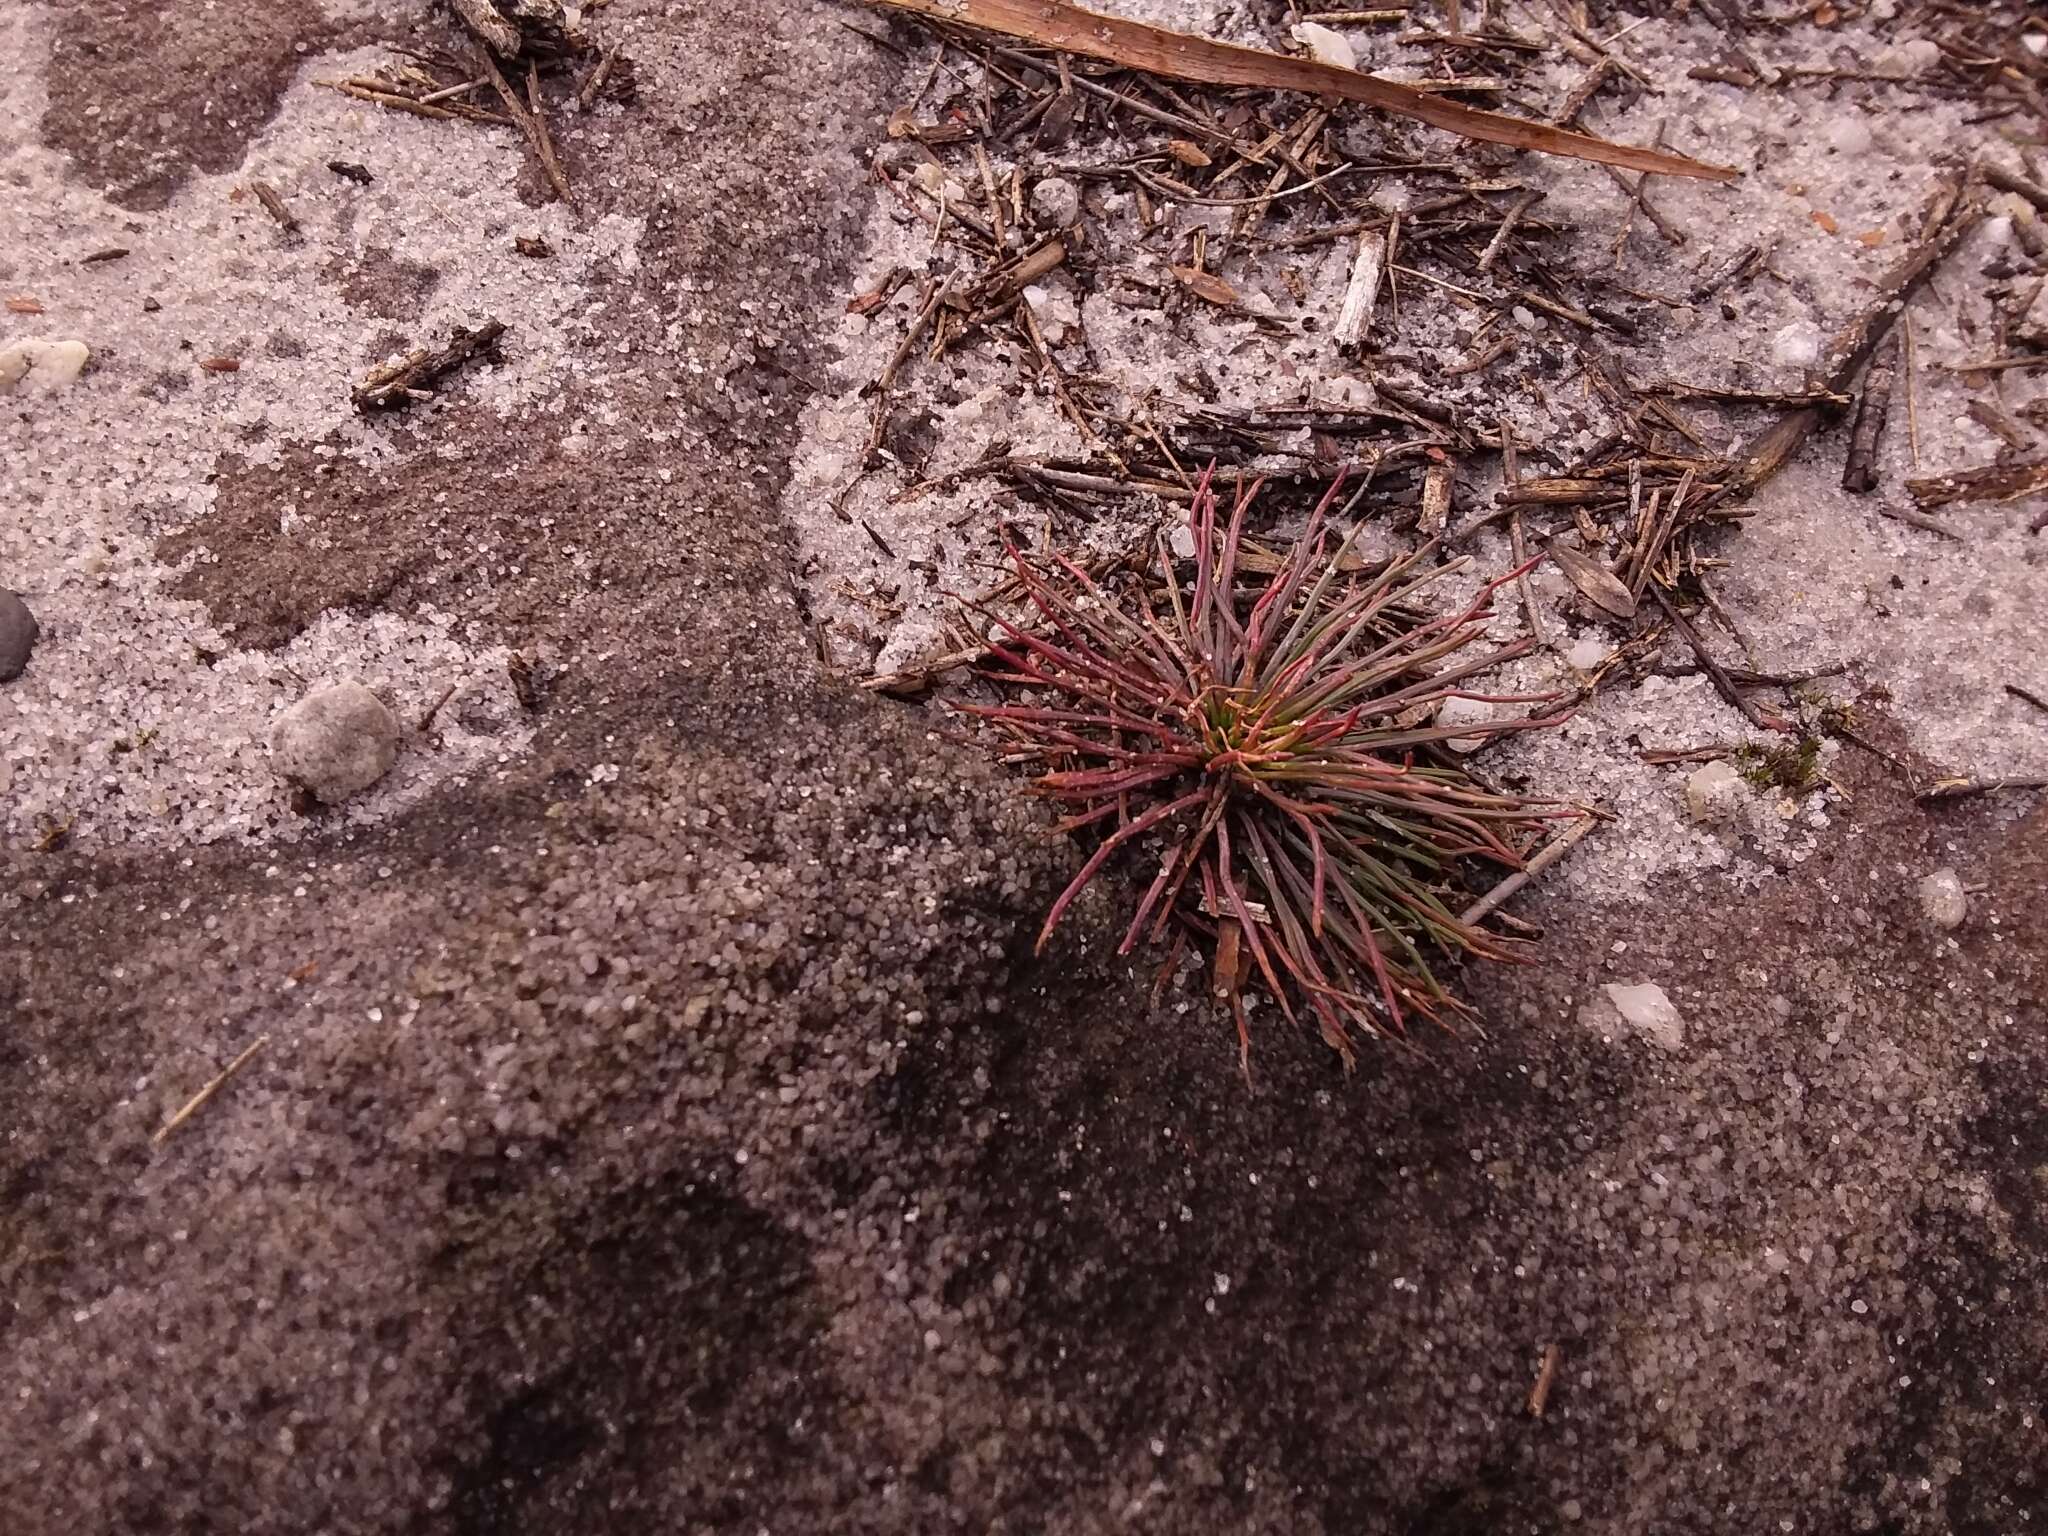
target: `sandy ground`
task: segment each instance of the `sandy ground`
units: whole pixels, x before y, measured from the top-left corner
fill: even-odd
[[[28,670],[0,688],[0,1485],[18,1531],[2025,1531],[2048,1519],[2048,1076],[2048,810],[2024,793],[1922,805],[1910,776],[2048,772],[2041,723],[2002,684],[2048,696],[2037,505],[1961,509],[1946,540],[1838,490],[1844,432],[1824,430],[1718,548],[1722,600],[1768,666],[1817,671],[1886,758],[1830,742],[1824,791],[1748,797],[1732,827],[1691,825],[1677,769],[1636,754],[1741,737],[1744,724],[1682,660],[1599,692],[1565,733],[1500,749],[1492,771],[1607,805],[1618,817],[1514,905],[1542,934],[1526,966],[1464,975],[1487,1029],[1345,1075],[1316,1043],[1267,1028],[1249,1091],[1228,1033],[1193,998],[1111,958],[1117,893],[1097,890],[1044,961],[1028,945],[1076,852],[937,710],[863,694],[847,677],[922,655],[991,518],[1106,540],[987,482],[899,495],[1008,436],[1019,451],[1071,451],[1071,430],[1009,348],[970,349],[906,377],[903,413],[931,448],[856,477],[869,381],[900,340],[914,290],[862,321],[845,304],[895,265],[939,276],[955,257],[867,175],[887,117],[925,78],[929,44],[867,12],[614,1],[593,25],[634,57],[638,99],[556,117],[577,211],[553,203],[511,131],[386,114],[320,86],[452,35],[436,11],[309,4],[157,12],[91,0],[0,12],[1,214],[1,338],[77,337],[94,355],[75,385],[0,408],[0,574],[42,624]],[[1606,19],[1665,94],[1596,116],[1600,130],[1739,164],[1737,189],[1656,188],[1693,270],[1768,238],[1774,269],[1727,312],[1659,313],[1624,353],[1632,372],[1795,386],[1802,339],[1855,313],[1943,155],[2018,153],[1962,102],[1855,83],[1749,95],[1685,76],[1714,34],[1683,6]],[[1130,396],[1191,361],[1241,404],[1368,386],[1316,340],[1061,276],[1042,301],[1088,337],[1084,366]],[[2011,223],[1981,229],[1916,308],[1923,466],[1986,462],[1997,448],[1951,364],[1992,346],[1991,288],[2039,270]],[[379,688],[406,730],[397,768],[368,794],[323,812],[294,802],[263,749],[273,718],[310,688],[347,677]],[[510,327],[500,355],[427,407],[366,419],[347,386],[389,354],[491,316]],[[1774,59],[1918,69],[1932,8],[1878,5],[1839,28],[1774,28]],[[1624,199],[1598,171],[1517,161],[1576,260],[1603,261]],[[1328,310],[1343,260],[1229,269],[1277,323]],[[1557,582],[1536,586],[1547,645],[1518,683],[1571,681],[1575,645],[1609,636]],[[1602,986],[1658,983],[1685,1020],[1675,1048],[1620,1030]],[[1184,4],[1143,14],[1277,46],[1281,14]],[[1439,368],[1465,344],[1417,291],[1398,348]],[[1929,924],[1917,885],[1946,866],[1970,893],[1954,932]],[[210,1076],[260,1038],[248,1067],[160,1146],[153,1134]],[[1895,421],[1878,499],[1900,508],[1914,447]],[[1578,431],[1553,391],[1516,420],[1531,436]],[[1678,257],[1640,236],[1619,275],[1642,286]],[[1476,462],[1458,480],[1459,509],[1485,506],[1499,470]],[[300,226],[282,231],[249,189],[275,186]],[[1546,1412],[1526,1403],[1554,1347]]]

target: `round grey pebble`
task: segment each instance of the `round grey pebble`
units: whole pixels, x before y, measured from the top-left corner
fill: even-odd
[[[28,607],[18,595],[0,588],[0,682],[9,681],[19,676],[26,666],[33,646],[39,634],[39,627]]]
[[[1957,873],[1951,868],[1944,866],[1929,873],[1919,882],[1918,893],[1923,913],[1931,925],[1944,932],[1953,931],[1961,926],[1968,914],[1967,894]]]
[[[271,729],[271,749],[276,769],[325,804],[334,804],[372,785],[392,767],[398,753],[400,723],[378,696],[358,682],[345,682],[314,691],[280,715]]]
[[[1073,183],[1060,177],[1048,177],[1038,180],[1032,189],[1030,201],[1033,213],[1038,221],[1053,228],[1064,230],[1079,221],[1081,208],[1079,191]]]

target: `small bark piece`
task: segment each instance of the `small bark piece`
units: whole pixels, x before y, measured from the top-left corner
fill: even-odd
[[[1194,267],[1172,266],[1170,271],[1190,292],[1209,303],[1225,308],[1235,308],[1240,302],[1236,291],[1223,279]]]
[[[495,347],[507,327],[492,318],[473,331],[458,326],[448,344],[440,349],[418,349],[397,363],[377,368],[351,391],[354,408],[362,412],[401,407],[417,400],[432,398],[431,386],[471,359]]]
[[[518,28],[499,14],[489,0],[450,0],[453,8],[464,23],[499,56],[509,60],[517,57],[524,44]]]
[[[1908,480],[1907,488],[1922,508],[1940,507],[1958,502],[1977,501],[2007,502],[2048,491],[2048,458],[2023,462],[1990,465]]]
[[[1544,1414],[1561,1359],[1560,1345],[1551,1342],[1544,1350],[1538,1374],[1527,1403],[1527,1408],[1531,1417],[1541,1419]]]
[[[1862,495],[1875,489],[1880,481],[1875,460],[1885,428],[1901,350],[1901,340],[1895,335],[1872,362],[1867,373],[1852,429],[1850,446],[1842,481],[1843,489]]]
[[[977,309],[1006,302],[1066,261],[1067,249],[1062,241],[1053,239],[1028,252],[1008,271],[998,270],[968,296],[968,306]]]
[[[561,0],[472,0],[450,0],[460,19],[498,55],[511,62],[523,56],[547,58],[583,53],[590,46],[581,33],[571,26]]]
[[[1996,436],[2010,449],[2019,453],[2027,452],[2035,445],[2032,435],[1995,401],[1985,398],[1970,400],[1966,407],[1968,417]]]
[[[250,184],[252,190],[266,211],[287,235],[297,235],[301,229],[299,223],[274,187],[262,180],[253,180]]]
[[[1447,461],[1430,463],[1425,471],[1417,533],[1424,539],[1435,538],[1443,532],[1451,509],[1453,482],[1453,466]]]
[[[1360,234],[1351,275],[1333,332],[1337,348],[1343,352],[1355,352],[1362,347],[1371,322],[1384,272],[1387,237],[1381,230],[1368,230]]]
[[[1994,188],[2020,196],[2042,211],[2048,214],[2048,189],[2025,178],[1994,164],[1986,164],[1981,167],[1984,180]]]

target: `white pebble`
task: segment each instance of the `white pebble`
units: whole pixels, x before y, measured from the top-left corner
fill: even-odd
[[[1772,344],[1773,356],[1779,364],[1790,367],[1811,367],[1819,360],[1822,339],[1819,327],[1809,320],[1799,320],[1786,325],[1774,334]]]
[[[1443,700],[1436,713],[1436,724],[1442,727],[1486,726],[1496,719],[1493,706],[1483,701],[1453,695]],[[1463,754],[1475,751],[1489,740],[1492,732],[1481,729],[1470,734],[1451,738],[1445,743],[1452,752]]]
[[[928,195],[949,205],[964,204],[967,200],[967,193],[963,184],[947,175],[943,167],[930,161],[918,164],[912,174],[913,178]]]
[[[53,393],[69,386],[79,377],[90,357],[90,349],[81,340],[26,336],[0,349],[0,394],[11,394],[24,385],[32,392]]]
[[[1603,641],[1595,637],[1587,636],[1576,641],[1565,651],[1565,659],[1569,665],[1580,671],[1590,671],[1598,667],[1608,654],[1608,647]]]
[[[1649,982],[1637,985],[1607,984],[1604,990],[1625,1024],[1645,1039],[1667,1050],[1679,1050],[1684,1041],[1684,1020],[1661,987]]]
[[[1929,39],[1917,38],[1904,43],[1898,52],[1907,69],[1917,73],[1924,72],[1932,68],[1943,57],[1939,45]]]
[[[1296,42],[1309,49],[1311,56],[1318,62],[1349,70],[1357,68],[1355,52],[1349,40],[1329,27],[1312,22],[1299,22],[1292,27],[1292,36]]]
[[[1048,338],[1056,344],[1072,339],[1071,333],[1079,327],[1080,315],[1071,293],[1067,288],[1034,285],[1025,289],[1023,295]]]
[[[1718,760],[1704,764],[1690,775],[1686,782],[1685,797],[1688,814],[1694,822],[1704,824],[1716,823],[1728,819],[1739,806],[1744,790],[1743,780],[1733,766],[1725,761]]]
[[[1039,180],[1033,187],[1030,200],[1033,214],[1041,223],[1057,229],[1067,229],[1079,220],[1081,208],[1079,191],[1072,182],[1059,177],[1047,177]]]
[[[334,804],[374,783],[388,771],[397,757],[400,724],[385,704],[364,685],[351,681],[316,690],[280,715],[271,730],[271,752],[279,773],[310,791],[321,803]]]
[[[1868,152],[1872,144],[1872,137],[1869,127],[1859,115],[1844,114],[1833,121],[1827,130],[1829,142],[1836,151],[1847,156],[1859,156]]]
[[[1923,914],[1932,925],[1944,931],[1952,931],[1961,926],[1967,915],[1967,897],[1957,873],[1952,868],[1942,867],[1931,872],[1919,882],[1918,892]]]

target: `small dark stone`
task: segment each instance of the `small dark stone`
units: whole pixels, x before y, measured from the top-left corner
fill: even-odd
[[[0,589],[0,682],[9,681],[19,676],[24,669],[39,631],[38,625],[25,603],[13,592]]]
[[[606,79],[603,90],[603,98],[623,105],[633,105],[638,98],[636,68],[633,57],[621,53],[616,56],[612,70]]]
[[[160,311],[162,306],[152,295],[143,299],[142,308],[145,313],[155,313]]]

